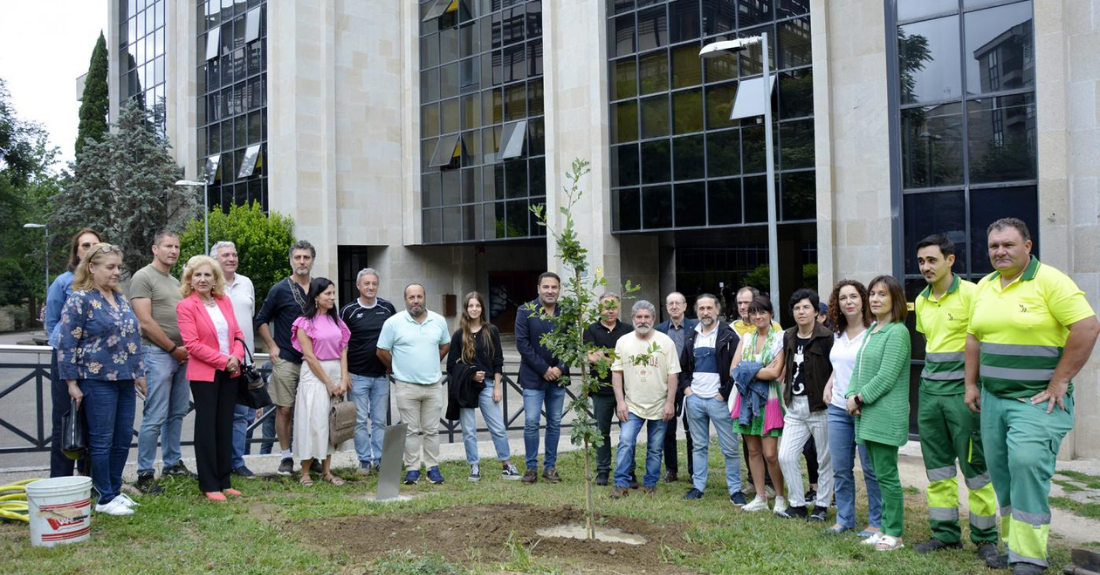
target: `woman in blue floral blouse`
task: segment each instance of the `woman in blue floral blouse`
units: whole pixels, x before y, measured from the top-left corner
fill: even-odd
[[[94,488],[99,493],[95,512],[113,515],[133,515],[135,503],[125,494],[121,494],[122,474],[128,455],[136,404],[135,386],[144,391],[145,381],[138,321],[128,302],[120,293],[119,280],[122,269],[122,252],[117,246],[98,242],[85,252],[75,272],[71,295],[63,308],[59,325],[58,365],[61,379],[66,381],[70,397],[84,407],[89,433],[89,453]]]

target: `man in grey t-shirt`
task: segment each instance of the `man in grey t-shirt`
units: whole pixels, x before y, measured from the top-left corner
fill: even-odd
[[[132,307],[140,323],[142,334],[142,349],[146,370],[146,383],[144,408],[138,440],[138,476],[137,487],[144,492],[160,491],[153,485],[157,443],[160,438],[163,466],[161,475],[195,476],[182,464],[180,446],[182,422],[189,408],[190,394],[189,384],[185,376],[188,355],[180,336],[176,317],[176,305],[182,298],[179,281],[169,272],[179,257],[179,236],[173,231],[161,230],[156,233],[152,248],[153,262],[135,273],[132,278],[129,293]]]

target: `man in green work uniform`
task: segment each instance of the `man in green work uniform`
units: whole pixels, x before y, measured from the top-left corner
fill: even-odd
[[[971,300],[976,286],[954,274],[955,247],[952,241],[939,233],[926,238],[917,244],[917,263],[928,285],[915,300],[916,329],[926,337],[925,365],[921,376],[918,418],[923,459],[930,484],[927,493],[932,539],[913,548],[919,553],[962,548],[959,520],[956,460],[961,468],[969,493],[970,538],[977,547],[979,556],[985,561],[997,555],[996,504],[994,490],[986,470],[980,433],[980,416],[970,411],[964,402],[965,350]]]
[[[1001,508],[1001,532],[1009,550],[1005,558],[1017,575],[1041,574],[1047,566],[1047,545],[1050,527],[1049,489],[1061,440],[1074,426],[1073,378],[1086,363],[1100,333],[1100,324],[1081,290],[1068,276],[1031,256],[1032,243],[1026,224],[1016,218],[1004,218],[990,225],[987,237],[989,257],[996,271],[979,281],[972,301],[966,348],[965,402],[972,411],[981,411],[981,428],[987,465]]]

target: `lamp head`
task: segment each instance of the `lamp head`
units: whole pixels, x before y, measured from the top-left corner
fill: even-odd
[[[46,226],[45,224],[33,223],[27,223],[23,225],[23,228],[28,229],[34,229],[45,228]]]
[[[206,183],[202,181],[190,180],[186,180],[183,179],[176,181],[174,185],[179,186],[202,186]]]
[[[752,36],[738,39],[713,42],[703,47],[698,55],[702,58],[709,58],[721,56],[726,54],[739,52],[744,50],[753,45],[759,44],[762,40],[762,36]]]

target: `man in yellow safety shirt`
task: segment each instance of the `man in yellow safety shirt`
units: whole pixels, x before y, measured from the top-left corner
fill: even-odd
[[[997,555],[996,503],[994,491],[984,460],[980,429],[980,415],[969,410],[964,401],[965,349],[971,302],[976,286],[953,273],[952,267],[956,259],[954,243],[942,234],[934,234],[917,243],[917,264],[928,285],[915,299],[916,329],[926,337],[925,362],[920,381],[918,419],[923,459],[930,484],[927,493],[932,538],[914,547],[918,553],[961,548],[956,461],[962,470],[969,493],[970,539],[977,547],[979,557],[986,560]]]
[[[987,465],[1001,508],[1001,533],[1008,547],[1006,559],[1016,575],[1040,574],[1045,570],[1051,518],[1048,497],[1060,442],[1074,426],[1073,378],[1086,363],[1100,334],[1100,324],[1081,290],[1067,275],[1031,256],[1032,243],[1026,223],[1014,218],[1004,218],[990,225],[987,236],[989,257],[996,271],[979,281],[972,302],[966,347],[965,402],[972,411],[981,411],[981,429]]]

